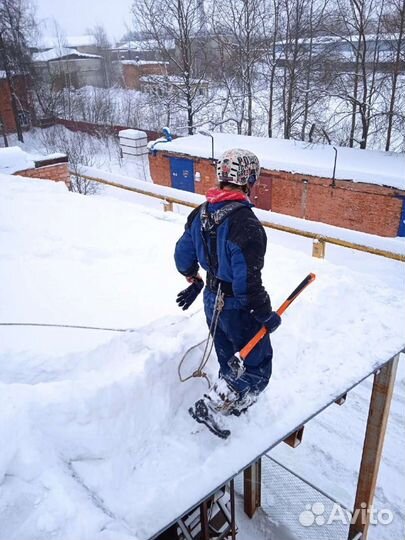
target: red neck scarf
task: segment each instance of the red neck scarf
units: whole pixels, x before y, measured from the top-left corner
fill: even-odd
[[[209,203],[217,203],[227,201],[247,201],[248,199],[245,193],[239,191],[231,190],[222,190],[215,187],[209,189],[206,195],[206,198]]]

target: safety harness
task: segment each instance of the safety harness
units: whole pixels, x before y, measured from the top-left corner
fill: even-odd
[[[246,206],[239,201],[232,201],[219,209],[211,213],[208,211],[208,202],[204,203],[200,209],[201,233],[205,253],[209,270],[207,273],[207,287],[216,293],[220,284],[223,296],[233,296],[232,283],[221,280],[217,277],[218,268],[217,231],[218,227],[232,214],[236,211]]]

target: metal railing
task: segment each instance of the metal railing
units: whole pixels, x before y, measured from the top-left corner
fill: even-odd
[[[325,254],[325,245],[329,244],[351,249],[403,262],[405,262],[405,254],[395,252],[344,240],[330,236],[303,230],[265,220],[260,220],[264,227],[265,227],[314,240],[312,255],[319,258],[324,258]],[[198,204],[178,198],[162,194],[155,193],[147,190],[128,186],[100,178],[82,174],[80,176],[85,179],[94,182],[114,187],[161,200],[165,203],[165,211],[173,211],[173,204],[176,204],[192,208],[196,208]]]

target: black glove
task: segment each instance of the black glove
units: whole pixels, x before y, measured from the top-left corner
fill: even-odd
[[[269,333],[271,333],[275,331],[280,325],[282,321],[280,316],[277,312],[273,311],[272,311],[269,316],[264,322],[263,320],[263,324],[267,329]]]
[[[195,277],[193,283],[188,287],[180,292],[177,296],[176,301],[179,307],[183,310],[187,310],[191,305],[200,293],[204,286],[204,282],[200,277]]]

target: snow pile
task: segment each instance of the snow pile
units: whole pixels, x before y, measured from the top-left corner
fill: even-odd
[[[3,173],[10,174],[27,169],[34,168],[35,164],[31,155],[25,152],[20,148],[16,146],[5,148],[0,148],[0,172]]]
[[[334,147],[320,144],[313,144],[292,140],[214,133],[215,157],[218,159],[224,151],[233,148],[242,148],[254,152],[258,157],[262,167],[271,170],[291,172],[332,178],[335,156]],[[405,189],[405,154],[398,153],[338,147],[335,178],[390,186],[400,189]],[[198,134],[192,136],[180,137],[168,143],[155,145],[155,149],[186,154],[199,157],[211,158],[211,138]]]
[[[134,328],[131,333],[117,334],[65,330],[0,327],[0,440],[5,441],[0,451],[0,539],[101,539],[148,538],[280,438],[404,346],[405,303],[390,279],[359,272],[273,244],[269,247],[264,278],[276,307],[309,271],[317,273],[317,280],[284,316],[284,323],[274,337],[275,358],[272,382],[255,407],[242,419],[230,419],[231,437],[226,443],[194,424],[186,409],[205,389],[205,382],[195,381],[182,385],[177,380],[177,364],[186,349],[206,336],[201,299],[187,313],[177,313],[174,296],[186,284],[174,269],[172,257],[174,242],[183,230],[184,218],[109,198],[89,198],[67,192],[58,184],[0,176],[0,278],[3,286],[0,320],[85,324]],[[200,350],[184,366],[190,374],[198,363]],[[217,371],[214,357],[208,367],[211,377]]]

